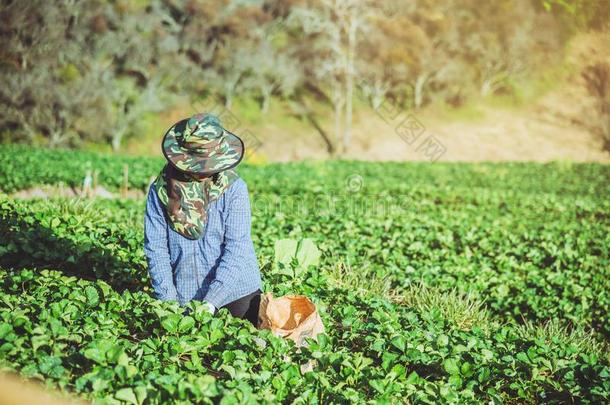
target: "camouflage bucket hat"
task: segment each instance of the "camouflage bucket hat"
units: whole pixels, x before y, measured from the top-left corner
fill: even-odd
[[[234,167],[242,160],[244,153],[244,143],[239,137],[223,128],[219,119],[215,115],[203,113],[195,115],[187,119],[182,120],[172,126],[165,135],[162,142],[162,148],[165,158],[178,169],[189,174],[214,174]]]

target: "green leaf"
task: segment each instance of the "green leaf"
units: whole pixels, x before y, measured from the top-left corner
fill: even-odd
[[[382,354],[382,366],[384,370],[388,370],[396,361],[396,360],[399,356],[398,354],[389,352],[390,351],[387,351]]]
[[[236,370],[233,366],[226,364],[224,364],[220,366],[220,369],[226,371],[232,379],[234,379],[236,375]]]
[[[225,363],[231,363],[235,360],[236,356],[236,355],[233,351],[227,350],[228,351],[224,351],[222,355],[223,361]]]
[[[183,333],[189,331],[194,327],[195,323],[195,319],[190,316],[184,316],[179,322],[178,328],[179,332]]]
[[[477,380],[478,379],[479,382],[483,382],[487,380],[491,375],[490,369],[486,367],[484,367],[480,369]]]
[[[460,387],[462,384],[462,379],[459,375],[455,374],[449,377],[449,383],[457,387]]]
[[[451,375],[459,375],[460,371],[460,369],[457,360],[452,358],[451,358],[444,360],[443,365],[445,371]]]
[[[131,388],[125,388],[118,390],[115,395],[115,398],[119,400],[124,401],[128,403],[137,405],[138,401],[133,389]]]
[[[283,264],[288,267],[292,259],[296,254],[298,243],[295,239],[282,239],[276,241],[274,246],[275,258],[275,262]]]
[[[178,331],[179,324],[182,318],[182,315],[178,314],[170,314],[165,318],[161,321],[161,325],[166,331],[170,333],[174,333]]]
[[[421,378],[416,371],[412,371],[407,378],[406,381],[407,384],[417,384],[421,379]]]
[[[51,340],[50,336],[49,336],[45,334],[41,335],[33,335],[31,339],[31,342],[33,350],[35,351],[42,346],[49,344]]]
[[[139,385],[134,388],[134,389],[137,399],[138,404],[143,404],[147,396],[147,388],[144,386]]]
[[[526,353],[522,352],[518,352],[520,353],[517,353],[516,358],[521,361],[526,363],[530,363],[530,361]]]
[[[449,340],[448,336],[443,334],[444,335],[440,335],[437,339],[437,343],[440,347],[444,347],[448,345],[449,341]]]
[[[90,343],[87,348],[82,351],[83,355],[87,358],[97,363],[102,364],[106,364],[107,360],[107,356],[112,350],[115,346],[113,342],[109,340],[98,340]]]
[[[39,360],[39,370],[44,373],[46,374],[47,373],[54,367],[61,364],[61,360],[57,357],[44,355]]]
[[[491,351],[487,349],[482,349],[481,352],[485,360],[489,360],[493,359],[494,355],[495,354]]]
[[[122,346],[118,344],[112,344],[106,352],[106,358],[109,363],[126,364],[130,358],[126,355]]]
[[[375,390],[381,394],[384,394],[385,392],[385,384],[384,380],[370,380],[369,383]]]
[[[406,346],[405,339],[403,336],[397,336],[391,339],[391,343],[394,347],[398,348],[401,352],[404,352]]]
[[[462,363],[462,364],[460,368],[460,373],[465,376],[469,376],[471,373],[471,371],[472,367],[470,363],[466,361],[467,362]]]
[[[87,304],[90,306],[94,306],[98,305],[99,301],[99,296],[98,292],[96,288],[92,286],[87,286],[85,289],[85,295],[87,299]]]
[[[7,335],[11,332],[13,331],[13,326],[8,323],[3,323],[1,324],[0,325],[0,339],[4,338]]]
[[[30,378],[35,376],[38,372],[38,368],[36,364],[32,363],[30,363],[21,369],[20,372],[23,376]]]
[[[319,250],[316,245],[312,239],[306,238],[300,242],[296,256],[300,266],[306,268],[309,266],[316,266],[318,265],[321,254]]]
[[[508,295],[510,291],[510,287],[505,284],[501,284],[497,289],[497,290],[499,297],[504,297]]]

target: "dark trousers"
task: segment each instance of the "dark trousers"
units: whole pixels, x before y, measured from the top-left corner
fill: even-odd
[[[228,309],[232,316],[243,319],[247,319],[249,321],[256,327],[258,326],[258,320],[259,308],[262,290],[258,290],[253,293],[238,299],[222,307]]]

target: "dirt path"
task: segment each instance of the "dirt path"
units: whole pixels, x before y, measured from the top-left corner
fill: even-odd
[[[601,138],[582,126],[565,117],[556,117],[543,106],[539,105],[521,110],[484,109],[484,117],[475,121],[461,121],[444,122],[424,113],[415,117],[425,129],[419,136],[413,133],[400,136],[399,121],[386,123],[374,110],[360,114],[354,125],[352,150],[344,157],[351,159],[379,161],[391,160],[402,161],[527,161],[544,162],[558,160],[567,160],[579,162],[610,162],[610,154],[603,151]],[[280,136],[269,136],[258,151],[268,161],[289,161],[307,159],[323,159],[328,157],[318,136],[313,132],[307,136],[290,139]]]

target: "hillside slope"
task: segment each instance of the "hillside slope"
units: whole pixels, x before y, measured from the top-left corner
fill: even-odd
[[[349,159],[380,161],[390,160],[405,161],[528,161],[545,162],[557,160],[568,160],[578,162],[610,162],[610,154],[602,148],[602,139],[596,128],[597,124],[593,98],[587,93],[581,74],[586,65],[596,58],[606,58],[610,53],[610,31],[578,34],[567,47],[563,64],[555,66],[549,63],[549,74],[522,90],[529,94],[517,104],[494,99],[470,102],[460,109],[454,110],[433,105],[416,112],[401,111],[386,103],[382,112],[358,104],[354,116],[352,145],[345,157]],[[262,115],[254,101],[236,102],[231,110],[226,110],[218,103],[185,104],[169,109],[158,116],[158,122],[150,134],[134,139],[125,146],[128,153],[160,156],[159,146],[164,131],[174,122],[186,116],[211,109],[220,111],[229,129],[248,138],[246,142],[255,152],[256,160],[282,162],[309,159],[325,159],[329,157],[324,140],[311,124],[295,116],[293,110],[280,101],[274,101],[268,114]],[[319,123],[329,137],[333,136],[334,120],[331,106],[318,104],[310,107],[315,109]],[[414,117],[424,130],[411,144],[399,134],[401,122],[405,117]],[[398,114],[396,119],[387,119],[392,112]],[[430,149],[430,142],[437,146]]]

